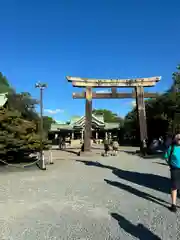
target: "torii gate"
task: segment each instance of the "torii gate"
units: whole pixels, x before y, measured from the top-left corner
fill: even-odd
[[[144,87],[153,87],[162,78],[158,76],[156,77],[143,78],[129,79],[94,79],[74,77],[66,76],[68,82],[71,82],[73,87],[86,88],[86,91],[81,93],[73,93],[73,99],[86,99],[85,114],[85,125],[84,148],[85,152],[91,151],[91,137],[92,131],[91,133],[92,119],[92,99],[106,99],[104,98],[113,99],[132,98],[136,98],[136,103],[138,112],[138,116],[140,129],[141,150],[145,148],[144,144],[148,137],[147,134],[147,127],[146,118],[145,105],[144,98],[155,98],[159,95],[155,93],[144,93]],[[111,88],[111,93],[100,93],[92,92],[92,88]],[[136,90],[131,93],[118,93],[116,88],[133,88]]]

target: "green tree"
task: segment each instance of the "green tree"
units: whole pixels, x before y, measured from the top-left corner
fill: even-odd
[[[6,77],[0,72],[0,93],[7,93],[13,91]]]
[[[14,159],[19,159],[28,154],[40,149],[40,137],[38,128],[40,119],[38,114],[36,111],[36,105],[38,101],[32,98],[30,94],[26,92],[21,93],[17,93],[11,88],[9,83],[7,79],[0,72],[0,85],[1,93],[7,93],[7,98],[8,98],[7,102],[4,106],[0,108],[0,157],[7,160],[10,155]],[[47,134],[44,134],[43,144],[44,149],[48,147],[46,139]],[[47,122],[47,118],[45,117],[45,131],[48,131]],[[48,119],[49,124],[50,119]]]
[[[36,124],[32,121],[28,121],[22,118],[22,116],[20,112],[16,111],[15,110],[11,111],[5,108],[4,108],[0,110],[0,152],[1,158],[5,158],[5,160],[7,156],[17,157],[22,156],[25,154],[30,153],[36,151],[40,149],[40,139],[38,133],[37,135]]]
[[[55,121],[52,117],[46,116],[44,116],[43,119],[43,127],[46,134],[46,136],[49,131],[51,127],[51,124],[54,123],[55,123]]]
[[[118,122],[122,124],[123,123],[123,119],[117,115],[118,114],[112,112],[112,111],[105,109],[94,109],[92,112],[93,114],[98,115],[103,115],[104,117],[104,121],[107,122]]]
[[[7,105],[9,110],[18,110],[23,118],[29,121],[33,121],[36,125],[37,127],[37,131],[39,131],[40,123],[40,119],[39,115],[36,111],[36,106],[38,102],[37,100],[32,98],[30,94],[31,93],[23,92],[19,94],[15,93],[8,94],[8,101]],[[51,124],[55,122],[52,117],[47,116],[43,116],[43,126],[46,137],[50,128]]]
[[[31,120],[38,121],[39,119],[39,117],[35,109],[38,102],[37,100],[33,99],[29,93],[25,92],[18,94],[14,92],[12,93],[10,93],[7,95],[8,99],[8,109],[11,110],[15,109],[21,112],[23,118],[27,120]]]
[[[173,125],[175,130],[176,131],[179,127],[180,119],[178,118],[174,118],[173,120],[174,114],[174,113],[179,111],[180,107],[180,71],[180,66],[178,66],[177,70],[174,74],[173,72],[172,80],[173,78],[173,83],[172,85],[167,92],[161,95],[160,95],[155,99],[150,99],[145,102],[147,122],[148,128],[148,134],[149,138],[151,138],[159,136],[173,131]],[[139,124],[137,118],[137,112],[135,107],[131,112],[129,112],[125,118],[124,123],[124,132],[130,136],[134,135],[137,139],[138,142],[139,140]]]

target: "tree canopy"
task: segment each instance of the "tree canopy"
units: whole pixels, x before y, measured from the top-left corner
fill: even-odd
[[[12,91],[12,89],[6,77],[0,72],[0,93],[8,93]]]
[[[172,77],[173,81],[172,85],[167,92],[159,96],[155,99],[150,99],[145,102],[146,113],[148,130],[148,135],[150,139],[154,137],[162,136],[168,133],[172,133],[178,131],[179,127],[180,120],[177,113],[180,109],[180,66],[178,66],[177,71],[173,73]],[[139,124],[137,120],[137,112],[135,106],[132,111],[127,114],[124,120],[124,132],[129,136],[134,136],[139,142]]]
[[[0,108],[0,157],[7,160],[9,156],[14,158],[18,157],[23,156],[32,152],[40,150],[40,136],[39,132],[40,120],[39,114],[36,111],[36,105],[38,102],[37,100],[32,98],[29,92],[16,93],[16,91],[11,88],[7,78],[0,73],[0,85],[1,93],[7,93],[7,99],[8,99],[6,104]],[[47,133],[49,129],[51,123],[54,119],[44,116],[44,138],[43,140],[44,148],[46,148],[48,143],[46,139]]]
[[[103,115],[104,117],[104,121],[107,122],[117,122],[122,123],[123,119],[115,113],[114,114],[111,110],[103,109],[93,109],[92,113],[96,115]]]
[[[51,124],[54,123],[55,123],[55,121],[52,117],[46,116],[44,116],[43,119],[43,127],[46,134],[46,136],[49,131],[51,127]]]
[[[24,92],[17,94],[19,93],[12,92],[14,93],[10,93],[7,95],[8,99],[8,108],[9,110],[13,110],[15,109],[21,112],[23,118],[27,120],[34,120],[38,121],[39,117],[35,109],[36,106],[38,102],[37,100],[32,98],[30,94],[31,93]]]

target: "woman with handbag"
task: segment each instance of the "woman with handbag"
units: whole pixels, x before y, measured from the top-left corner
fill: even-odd
[[[176,212],[177,210],[176,204],[177,194],[177,190],[179,190],[180,188],[180,134],[177,134],[174,139],[174,140],[171,145],[168,149],[164,156],[170,168],[171,184],[171,192],[172,204],[170,208],[170,209],[172,212]]]

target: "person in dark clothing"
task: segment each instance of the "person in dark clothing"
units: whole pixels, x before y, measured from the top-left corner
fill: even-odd
[[[108,151],[109,153],[110,149],[109,145],[108,140],[105,139],[104,142],[104,152],[105,150],[104,156],[108,156]]]
[[[81,151],[84,152],[84,142],[81,147]]]
[[[59,140],[59,149],[62,149],[62,137],[60,135]]]

